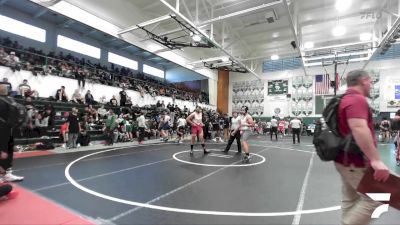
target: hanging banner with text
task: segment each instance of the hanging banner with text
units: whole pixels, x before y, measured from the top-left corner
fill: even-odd
[[[271,80],[273,81],[268,81],[268,95],[286,95],[288,92],[288,80]]]

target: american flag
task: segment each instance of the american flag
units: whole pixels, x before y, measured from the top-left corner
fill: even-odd
[[[323,75],[316,75],[315,82],[315,94],[318,95],[322,95],[327,94],[329,93],[330,81],[328,73]]]

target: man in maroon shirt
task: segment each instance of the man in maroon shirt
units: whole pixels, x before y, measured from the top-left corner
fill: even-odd
[[[389,170],[385,164],[381,161],[377,148],[377,144],[373,127],[372,115],[365,97],[369,97],[370,91],[372,85],[370,77],[366,71],[360,70],[356,70],[348,73],[346,80],[348,88],[345,95],[340,102],[338,114],[339,130],[341,135],[345,136],[351,133],[355,141],[361,152],[357,153],[345,153],[342,151],[335,160],[335,165],[337,170],[341,176],[342,182],[342,212],[341,225],[365,225],[370,223],[372,213],[380,203],[374,201],[368,197],[357,192],[356,189],[368,167],[372,167],[375,170],[374,179],[381,182],[385,182],[389,176]]]

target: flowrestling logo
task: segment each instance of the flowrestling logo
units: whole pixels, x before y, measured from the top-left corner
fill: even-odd
[[[389,193],[366,193],[372,200],[382,202],[389,202],[391,194]],[[376,219],[380,217],[383,213],[388,211],[389,207],[389,204],[385,204],[378,206],[373,212],[370,218]]]

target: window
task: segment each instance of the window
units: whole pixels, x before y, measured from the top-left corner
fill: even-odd
[[[143,66],[143,72],[147,74],[148,74],[162,78],[164,78],[164,71],[147,65],[145,63]]]
[[[31,39],[41,42],[45,42],[46,40],[46,30],[36,27],[31,25],[11,18],[1,15],[0,16],[0,29],[5,31],[25,37]]]
[[[120,65],[126,67],[136,70],[138,70],[138,62],[127,58],[110,52],[108,54],[108,61],[112,63]]]
[[[65,49],[69,50],[86,55],[90,56],[94,58],[100,59],[100,49],[96,47],[77,41],[66,37],[61,35],[58,35],[57,40],[57,46]]]

